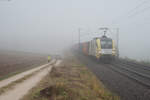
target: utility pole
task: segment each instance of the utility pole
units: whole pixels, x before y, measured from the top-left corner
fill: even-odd
[[[119,58],[119,28],[116,29],[117,35],[117,58]]]
[[[80,33],[81,29],[79,27],[78,31],[79,37],[79,50],[80,48]]]

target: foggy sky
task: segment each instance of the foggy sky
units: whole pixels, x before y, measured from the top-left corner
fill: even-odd
[[[0,48],[3,49],[17,50],[34,52],[49,53],[54,53],[59,52],[68,47],[73,43],[75,43],[78,39],[78,28],[81,27],[81,34],[87,33],[92,35],[93,32],[97,32],[98,28],[101,27],[106,26],[114,28],[118,27],[120,30],[119,38],[119,42],[120,55],[138,59],[150,59],[150,44],[149,46],[150,41],[149,36],[150,38],[150,27],[149,29],[150,23],[150,9],[141,13],[140,11],[144,8],[148,7],[150,4],[150,2],[147,3],[138,8],[134,11],[129,13],[128,12],[139,4],[145,0],[12,0],[9,2],[6,0],[0,0]],[[133,14],[137,12],[137,16]],[[84,40],[84,36],[82,39]]]

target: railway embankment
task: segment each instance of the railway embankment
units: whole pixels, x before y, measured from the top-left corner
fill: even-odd
[[[53,67],[50,73],[42,79],[38,85],[30,90],[30,91],[27,95],[26,94],[22,100],[120,100],[119,97],[112,93],[107,89],[104,86],[90,70],[88,70],[86,66],[80,63],[80,61],[75,58],[75,57],[71,55],[67,55],[67,57],[65,57],[59,66],[55,67]]]

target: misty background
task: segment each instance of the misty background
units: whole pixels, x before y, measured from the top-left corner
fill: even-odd
[[[96,32],[98,32],[98,28],[105,26],[106,27],[115,28],[119,28],[119,42],[120,56],[124,57],[128,57],[140,60],[150,60],[150,44],[149,46],[150,40],[150,27],[149,29],[150,23],[150,1],[146,0],[9,0],[11,1],[4,0],[0,0],[0,49],[16,50],[23,51],[41,53],[55,53],[60,52],[66,48],[67,48],[78,41],[78,28],[81,28],[81,35],[86,34],[91,35]],[[84,37],[81,38],[83,42],[84,41]]]

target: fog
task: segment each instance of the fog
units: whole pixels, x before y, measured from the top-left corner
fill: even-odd
[[[84,33],[91,34],[95,32],[98,32],[98,28],[105,26],[106,27],[115,28],[119,28],[119,44],[120,56],[143,60],[150,60],[150,44],[149,46],[150,38],[149,40],[150,34],[149,35],[150,29],[149,27],[150,23],[150,9],[149,9],[150,2],[144,3],[140,5],[144,0],[9,0],[11,1],[4,0],[0,0],[0,49],[4,49],[24,51],[44,53],[55,53],[60,52],[74,43],[78,42],[78,28],[81,28],[81,35],[86,34]],[[84,37],[80,38],[84,40]]]

